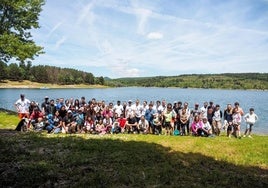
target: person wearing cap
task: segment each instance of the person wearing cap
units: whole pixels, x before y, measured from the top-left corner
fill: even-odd
[[[46,115],[50,114],[49,113],[49,104],[50,106],[49,97],[47,96],[45,96],[44,100],[45,100],[41,105],[42,113]]]
[[[29,108],[31,101],[24,97],[26,96],[23,94],[21,94],[20,97],[21,98],[17,100],[14,105],[18,113],[18,117],[21,119],[26,117],[27,119],[29,116]]]
[[[127,105],[125,109],[125,117],[128,118],[129,118],[131,114],[134,114],[134,111],[132,106],[132,102],[133,101],[129,100]]]

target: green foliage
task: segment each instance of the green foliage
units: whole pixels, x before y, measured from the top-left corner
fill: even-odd
[[[9,79],[12,80],[20,81],[23,80],[23,76],[24,74],[23,69],[21,69],[16,63],[12,63],[8,66],[7,70]]]
[[[23,133],[14,131],[19,121],[18,117],[10,114],[0,109],[0,159],[1,163],[0,168],[1,173],[0,182],[3,187],[70,187],[85,187],[89,186],[94,187],[213,187],[267,187],[268,151],[267,146],[268,136],[253,135],[253,139],[247,138],[238,139],[222,136],[211,138],[186,136],[144,135],[127,134],[107,135],[102,136],[85,134],[52,134],[32,132]]]
[[[0,108],[0,128],[3,129],[15,129],[16,125],[18,124],[19,120],[18,116],[13,114],[12,116],[10,113],[3,111],[5,110]]]
[[[255,136],[254,139],[230,139],[226,137],[207,138],[187,137],[153,136],[155,135],[105,135],[101,137],[92,135],[69,135],[63,134],[55,135],[51,135],[44,133],[39,134],[34,132],[26,133],[18,133],[11,131],[0,129],[0,156],[1,164],[0,168],[1,174],[0,179],[2,187],[71,187],[87,187],[90,185],[92,187],[267,187],[268,183],[267,176],[267,136]]]
[[[4,62],[0,63],[0,67],[2,71],[0,73],[0,80],[11,80],[15,81],[28,80],[41,83],[62,84],[62,85],[79,84],[88,84],[92,85],[97,84],[104,85],[106,80],[102,77],[95,78],[93,74],[86,72],[73,69],[69,68],[61,68],[53,66],[42,65],[34,66],[30,65],[32,64],[28,60],[27,65],[22,61],[19,66],[15,63],[8,64],[7,66]]]
[[[0,81],[1,81],[8,77],[7,74],[7,66],[4,62],[0,61]]]
[[[164,76],[150,77],[128,78],[122,78],[109,80],[105,81],[108,86],[117,87],[140,86],[141,87],[169,87],[192,88],[204,88],[206,89],[211,88],[234,89],[268,89],[268,73],[227,73],[225,74],[198,74],[174,76]]]
[[[100,85],[104,85],[105,81],[104,82],[104,77],[100,76],[102,77],[96,77],[96,79],[95,83]]]
[[[40,13],[45,2],[44,0],[1,0],[0,3],[0,61],[4,62],[8,62],[12,57],[20,62],[23,62],[28,59],[33,59],[33,57],[42,53],[42,47],[36,45],[34,41],[31,39],[31,35],[30,30],[35,28],[39,28],[38,19]]]

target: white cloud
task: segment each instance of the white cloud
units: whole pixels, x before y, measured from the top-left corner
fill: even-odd
[[[119,59],[118,59],[116,63],[110,66],[109,69],[113,72],[116,77],[136,77],[141,76],[141,71],[137,68],[133,68],[131,64],[129,64],[129,60]]]
[[[193,7],[186,7],[178,1],[174,1],[172,5],[162,0],[156,1],[122,1],[118,0],[104,1],[82,1],[59,0],[55,1],[48,1],[40,18],[41,30],[34,32],[38,43],[45,47],[46,55],[41,55],[36,59],[42,64],[49,63],[56,66],[68,67],[76,65],[89,72],[94,70],[93,74],[112,77],[164,75],[170,75],[186,73],[225,72],[254,70],[267,73],[268,50],[267,33],[268,26],[263,24],[267,18],[267,14],[256,9],[252,12],[248,11],[255,8],[248,2],[243,4],[239,2],[216,5],[208,1],[206,5],[199,6],[197,1]],[[191,10],[197,8],[199,13],[191,14]],[[241,5],[238,10],[237,5]]]
[[[63,36],[56,42],[55,46],[55,50],[58,50],[59,49],[61,45],[63,45],[67,38],[64,36]]]
[[[49,39],[51,35],[55,32],[56,32],[56,31],[62,24],[62,22],[58,22],[49,32],[47,36],[48,40]]]
[[[150,32],[147,36],[148,39],[162,39],[163,38],[163,34],[159,32]]]
[[[94,7],[95,3],[94,5],[94,1],[93,1],[89,3],[83,8],[83,9],[79,11],[78,20],[77,18],[76,24],[78,25],[82,24],[86,21],[87,23],[92,24],[94,22],[95,18],[95,16],[93,12],[92,11]]]

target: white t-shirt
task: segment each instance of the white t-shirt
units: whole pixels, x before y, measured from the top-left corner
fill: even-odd
[[[15,104],[17,106],[19,114],[20,113],[29,113],[30,100],[29,102],[29,100],[25,98],[23,101],[20,99],[17,100]]]
[[[118,116],[118,117],[122,114],[123,110],[123,106],[121,105],[115,105],[113,109],[116,114],[117,112]]]
[[[128,105],[127,105],[125,110],[126,112],[126,117],[128,117],[132,114],[134,114],[134,112],[132,106]]]
[[[253,114],[247,113],[244,117],[244,118],[246,122],[246,123],[250,124],[254,124],[258,119],[258,117],[254,112]]]
[[[143,120],[139,120],[139,125],[140,127],[145,129],[149,127],[149,124],[147,120],[141,121]]]
[[[203,128],[208,131],[209,130],[211,129],[211,126],[209,122],[207,121],[205,124],[203,121]]]
[[[132,107],[132,108],[134,112],[136,117],[140,118],[142,114],[142,111],[143,109],[141,105],[137,105],[135,103]]]

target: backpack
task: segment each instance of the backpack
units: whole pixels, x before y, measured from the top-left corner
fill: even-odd
[[[177,129],[173,131],[173,134],[176,136],[180,135],[180,131]]]

